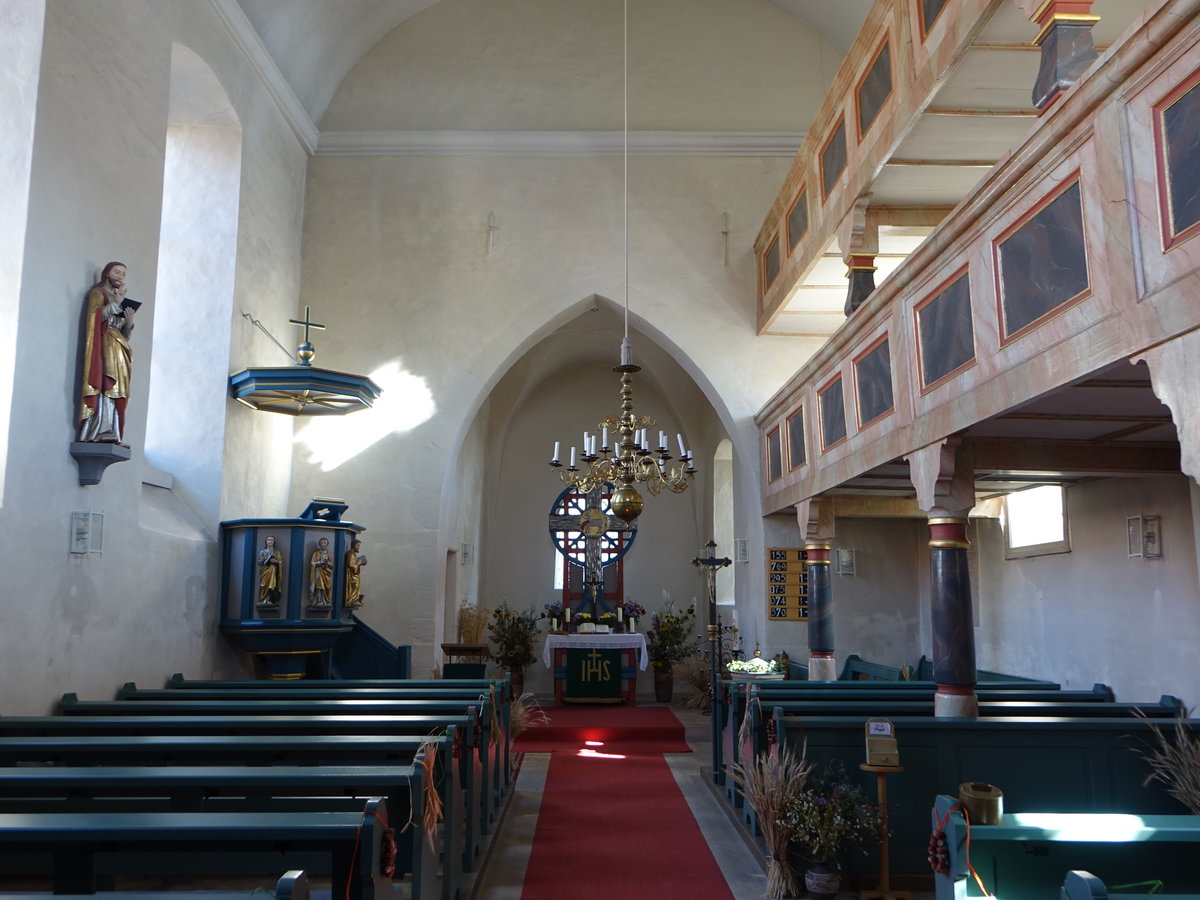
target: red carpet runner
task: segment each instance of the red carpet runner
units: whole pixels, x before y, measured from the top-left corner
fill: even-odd
[[[557,707],[547,710],[551,724],[531,729],[516,742],[516,749],[525,752],[553,751],[521,900],[719,900],[733,897],[661,753],[687,751],[682,724],[666,708]]]

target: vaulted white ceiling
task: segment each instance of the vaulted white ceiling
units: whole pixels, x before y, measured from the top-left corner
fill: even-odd
[[[236,0],[311,120],[319,124],[337,88],[362,57],[393,30],[412,17],[443,0]],[[798,18],[844,51],[857,33],[873,0],[728,0],[732,3],[752,5],[769,3]],[[604,0],[612,4],[614,15],[621,15],[618,0]],[[631,19],[636,13],[636,3],[654,0],[633,0],[630,11]],[[498,0],[470,0],[490,4]],[[470,19],[464,19],[463,26],[470,27]]]

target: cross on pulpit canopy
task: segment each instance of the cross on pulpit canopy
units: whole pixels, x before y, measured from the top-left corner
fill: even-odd
[[[630,523],[603,511],[605,504],[605,494],[611,492],[612,485],[601,485],[580,496],[585,500],[583,513],[553,514],[549,517],[549,528],[551,532],[564,532],[568,534],[581,534],[585,540],[584,571],[584,584],[599,585],[603,583],[603,568],[616,562],[616,557],[606,563],[602,557],[607,534],[615,533],[630,541],[637,530],[637,521]],[[557,545],[560,553],[564,554],[573,565],[580,565],[561,545]]]
[[[315,354],[315,349],[311,343],[309,333],[312,328],[324,330],[326,326],[311,321],[311,308],[306,305],[304,320],[289,319],[289,323],[304,327],[304,340],[297,350],[297,358],[300,365],[311,365],[311,361]]]

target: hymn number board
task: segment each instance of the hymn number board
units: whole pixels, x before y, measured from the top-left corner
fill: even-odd
[[[767,572],[769,621],[808,621],[808,588],[806,567],[807,551],[796,548],[767,548]]]

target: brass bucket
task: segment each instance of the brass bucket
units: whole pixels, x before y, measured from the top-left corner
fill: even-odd
[[[1000,789],[990,784],[978,782],[961,783],[959,789],[959,800],[966,809],[971,824],[980,825],[1000,825],[1003,812],[1003,795]]]

